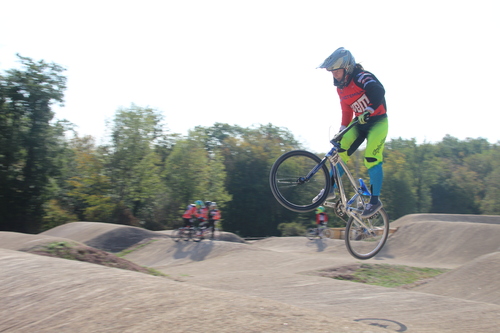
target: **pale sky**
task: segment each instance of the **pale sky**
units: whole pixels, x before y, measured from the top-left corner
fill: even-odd
[[[18,66],[15,54],[59,64],[67,69],[68,87],[63,108],[56,108],[56,118],[69,120],[75,124],[80,135],[92,135],[99,139],[105,137],[106,120],[111,120],[117,109],[134,104],[161,110],[169,131],[185,135],[196,126],[210,126],[217,122],[246,127],[268,123],[287,128],[312,151],[325,152],[330,148],[329,140],[340,126],[340,105],[331,74],[316,67],[339,46],[349,49],[366,70],[373,72],[385,86],[389,120],[389,138],[415,139],[419,142],[439,142],[447,133],[459,139],[483,137],[491,143],[500,142],[499,117],[500,1],[496,0],[371,1],[219,0],[147,0],[137,1],[0,0],[0,72]]]

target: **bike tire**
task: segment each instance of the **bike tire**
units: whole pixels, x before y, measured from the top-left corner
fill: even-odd
[[[174,229],[172,232],[170,237],[176,242],[179,242],[181,238],[181,231],[178,229]]]
[[[204,231],[198,228],[195,228],[191,230],[192,234],[191,235],[191,239],[195,242],[200,242],[204,237],[203,232]]]
[[[389,234],[389,219],[386,212],[382,207],[373,217],[362,219],[365,224],[371,228],[367,230],[363,227],[359,225],[352,216],[348,219],[345,231],[345,242],[348,252],[354,257],[363,260],[369,259],[373,257],[382,249],[386,242]]]
[[[192,240],[194,232],[194,227],[187,228],[189,229],[184,230],[183,237],[182,237],[184,241],[187,241]]]
[[[306,182],[300,180],[305,178],[313,169],[317,167],[321,160],[318,156],[310,152],[301,150],[296,150],[285,153],[276,160],[271,169],[269,178],[271,190],[274,197],[281,205],[290,210],[297,212],[308,212],[313,210],[322,205],[325,201],[329,193],[331,186],[331,182],[329,170],[325,164],[321,165],[312,178]],[[314,204],[311,200],[318,195],[323,188],[324,190],[322,195]]]
[[[326,228],[328,229],[323,230],[322,235],[323,238],[333,238],[333,233],[330,229]]]
[[[306,238],[310,240],[315,240],[320,238],[321,237],[318,233],[317,228],[308,228],[305,233]]]
[[[212,231],[211,229],[206,231],[204,235],[206,239],[215,240],[219,240],[222,238],[220,237],[221,233],[220,230],[217,228],[215,228],[212,235]]]

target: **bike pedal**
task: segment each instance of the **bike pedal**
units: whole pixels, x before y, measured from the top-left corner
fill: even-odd
[[[336,204],[336,202],[324,202],[323,205],[327,207],[335,208]]]

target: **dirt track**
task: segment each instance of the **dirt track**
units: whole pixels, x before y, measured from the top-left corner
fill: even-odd
[[[360,262],[349,256],[342,240],[308,241],[301,237],[271,238],[249,244],[206,240],[200,243],[185,242],[175,243],[168,236],[168,232],[151,232],[135,228],[98,223],[80,222],[62,226],[39,235],[29,235],[0,232],[0,332],[195,332],[497,332],[500,325],[500,217],[420,214],[407,216],[391,224],[399,228],[381,253],[367,262],[446,268],[454,269],[427,284],[411,290],[386,288],[313,276],[310,271],[353,264]],[[126,259],[164,272],[169,278],[158,277],[85,263],[38,256],[22,252],[36,245],[68,239],[111,251],[118,251],[152,237],[156,239],[128,255]]]

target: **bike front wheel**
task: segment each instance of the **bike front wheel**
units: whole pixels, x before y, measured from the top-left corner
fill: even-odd
[[[354,257],[362,260],[369,259],[376,255],[383,247],[389,235],[389,221],[387,213],[384,209],[380,209],[373,217],[361,219],[363,225],[353,217],[349,218],[346,226],[345,235],[345,242],[348,252]]]
[[[272,193],[278,202],[285,207],[290,210],[298,212],[308,212],[313,210],[323,204],[330,191],[331,184],[329,171],[325,164],[320,165],[321,159],[316,155],[310,152],[299,150],[295,150],[286,153],[279,157],[273,165],[270,172],[270,185]],[[321,191],[323,190],[322,194],[317,201],[311,202]],[[306,181],[307,176],[312,176]]]
[[[176,242],[177,242],[182,239],[184,232],[183,234],[183,229],[174,229],[171,234],[171,238]]]

